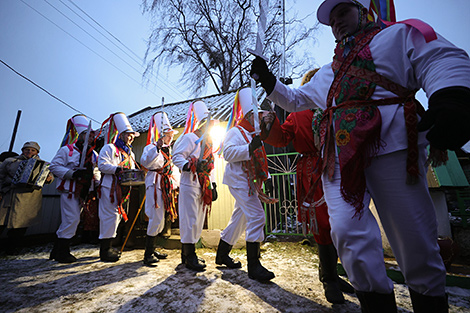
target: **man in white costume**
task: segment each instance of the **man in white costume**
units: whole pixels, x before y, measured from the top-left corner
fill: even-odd
[[[112,248],[112,241],[116,236],[118,226],[122,218],[127,219],[127,216],[123,206],[125,199],[125,195],[121,193],[121,187],[118,176],[121,171],[128,169],[136,169],[135,157],[131,145],[135,137],[140,136],[140,133],[134,131],[124,113],[114,113],[110,119],[108,130],[108,142],[100,151],[98,161],[98,167],[103,175],[101,185],[99,204],[100,234],[99,233],[100,245],[100,260],[106,262],[115,262],[119,260],[120,256],[120,252],[116,251]],[[116,132],[118,137],[115,141],[112,136],[110,136],[109,132]]]
[[[197,257],[195,250],[195,244],[199,241],[204,223],[205,216],[213,201],[217,198],[216,189],[212,149],[212,143],[208,133],[207,120],[209,112],[204,102],[199,100],[193,103],[189,109],[185,132],[175,143],[173,151],[173,162],[181,171],[180,191],[178,204],[179,212],[179,223],[182,247],[182,262],[188,268],[197,271],[202,271],[206,266],[204,260]],[[204,143],[203,157],[200,161],[201,152],[201,148]],[[199,183],[203,180],[203,184]]]
[[[269,281],[275,277],[274,273],[262,266],[259,260],[260,256],[260,244],[264,239],[265,213],[259,197],[261,190],[257,189],[247,171],[254,156],[253,152],[258,149],[262,149],[262,144],[259,134],[255,135],[254,118],[260,118],[253,115],[252,95],[251,88],[247,87],[239,90],[237,100],[234,105],[240,104],[243,112],[243,117],[236,126],[231,128],[227,133],[223,143],[223,156],[227,162],[222,183],[227,185],[235,201],[234,211],[226,228],[222,231],[216,257],[216,264],[225,265],[230,268],[240,268],[242,263],[233,261],[229,253],[241,234],[245,232],[248,268],[248,274],[250,278],[260,281]],[[259,114],[265,112],[260,110]]]
[[[174,134],[179,133],[172,128],[166,113],[158,112],[151,117],[148,134],[148,143],[144,149],[141,158],[141,163],[148,171],[145,181],[146,190],[145,213],[149,220],[147,228],[147,232],[144,257],[144,264],[151,266],[158,262],[161,259],[165,259],[168,255],[155,249],[155,244],[156,236],[163,230],[165,223],[165,212],[168,212],[169,216],[172,221],[176,218],[176,194],[175,190],[179,187],[179,170],[173,166],[170,146],[172,142]]]
[[[294,90],[277,81],[261,57],[254,60],[250,74],[259,80],[273,102],[289,111],[299,111],[318,107],[326,111],[320,126],[323,142],[323,187],[330,217],[332,238],[344,267],[360,301],[363,312],[397,312],[392,281],[386,276],[379,226],[367,207],[372,197],[386,234],[409,289],[414,312],[448,312],[445,291],[445,269],[437,241],[437,223],[426,179],[426,145],[431,144],[431,158],[442,162],[445,158],[439,150],[458,149],[470,139],[470,104],[470,61],[467,54],[434,32],[430,26],[418,20],[410,20],[392,25],[382,30],[375,23],[366,21],[370,0],[324,0],[317,11],[318,21],[330,26],[337,41],[333,62],[322,67],[310,82]],[[425,112],[414,101],[414,92],[422,87],[429,98],[429,109]]]
[[[83,155],[83,149],[85,142],[90,121],[86,116],[79,114],[68,120],[67,127],[67,131],[61,147],[52,160],[49,168],[52,173],[58,177],[57,184],[57,188],[60,194],[61,216],[61,223],[57,231],[57,239],[50,254],[50,258],[62,263],[72,263],[77,260],[70,252],[70,243],[75,234],[80,221],[80,215],[83,207],[88,199],[88,195],[94,191],[99,185],[101,175],[97,167],[97,152],[93,150],[94,146],[95,134],[91,127],[88,134],[88,139],[85,155]],[[82,168],[80,167],[82,158],[84,158]]]

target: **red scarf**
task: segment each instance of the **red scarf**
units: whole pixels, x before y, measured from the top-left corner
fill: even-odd
[[[208,207],[208,212],[210,213],[211,206],[212,202],[212,185],[210,179],[210,174],[214,167],[214,160],[212,150],[212,139],[208,136],[204,147],[200,147],[204,150],[203,159],[207,161],[203,163],[205,164],[201,167],[201,171],[197,171],[198,158],[192,156],[189,161],[191,171],[195,176],[196,180],[196,175],[199,182],[201,186],[201,200],[204,204],[204,208]],[[203,134],[201,129],[197,129],[194,133],[200,138]]]
[[[254,150],[251,157],[250,161],[243,161],[243,168],[246,173],[248,178],[249,188],[249,196],[253,195],[254,191],[257,191],[259,199],[263,202],[270,204],[278,202],[279,199],[271,198],[263,192],[262,188],[262,183],[268,179],[268,164],[265,150],[263,145]],[[242,119],[236,127],[238,128],[248,144],[252,141],[247,138],[245,132],[240,128],[243,128],[249,132],[254,134],[254,127],[246,119]]]
[[[157,171],[161,176],[160,183],[160,187],[162,191],[162,196],[165,210],[168,212],[170,220],[173,222],[177,218],[176,199],[177,193],[174,189],[172,179],[171,180],[172,172],[171,157],[169,147],[162,147],[160,151],[165,159],[165,163],[162,168]],[[155,184],[155,199],[157,199],[156,194],[156,190],[157,186]],[[156,206],[158,206],[156,200],[155,202]]]

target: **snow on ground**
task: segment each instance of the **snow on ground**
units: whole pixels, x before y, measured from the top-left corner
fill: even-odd
[[[99,261],[97,245],[80,245],[73,247],[73,254],[80,260],[72,264],[61,264],[47,259],[52,245],[33,248],[18,257],[0,257],[0,312],[179,312],[344,312],[360,312],[359,303],[355,295],[345,294],[346,304],[340,305],[332,305],[324,298],[321,284],[318,279],[318,259],[312,248],[299,243],[277,242],[265,244],[262,249],[262,264],[276,274],[276,278],[270,283],[262,283],[249,279],[247,274],[245,250],[234,250],[232,254],[244,263],[242,269],[236,270],[215,266],[215,249],[198,249],[198,255],[204,258],[208,266],[205,272],[196,273],[187,269],[180,264],[180,250],[165,250],[169,255],[168,259],[160,261],[157,267],[147,267],[142,264],[143,250],[139,249],[124,252],[120,260],[115,263],[104,263]],[[470,312],[470,290],[456,287],[448,287],[450,312]],[[405,285],[395,284],[395,292],[400,312],[412,312],[408,291]]]

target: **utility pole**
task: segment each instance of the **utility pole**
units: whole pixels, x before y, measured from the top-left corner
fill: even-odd
[[[10,146],[8,151],[11,152],[12,152],[16,136],[18,127],[21,114],[22,111],[20,110],[18,110],[15,125],[13,131],[12,137],[11,139]]]

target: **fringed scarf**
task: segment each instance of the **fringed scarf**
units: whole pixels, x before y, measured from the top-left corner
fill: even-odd
[[[209,214],[211,209],[212,201],[212,186],[210,178],[210,174],[214,167],[214,160],[212,148],[212,141],[209,135],[205,142],[205,146],[200,149],[204,149],[203,158],[205,161],[199,167],[199,172],[197,169],[198,158],[192,156],[189,161],[190,165],[190,169],[194,176],[194,180],[197,177],[201,187],[201,200],[203,203],[203,209],[207,208]],[[204,135],[200,128],[196,130],[195,129],[194,134],[200,138]]]
[[[130,199],[131,188],[125,188],[118,183],[116,175],[113,175],[113,179],[112,186],[110,192],[110,199],[112,204],[114,201],[114,191],[116,191],[117,202],[118,206],[118,211],[123,217],[124,221],[128,220],[127,214],[124,209],[123,205]],[[117,165],[125,169],[131,169],[133,160],[132,159],[131,151],[131,147],[127,146],[120,138],[117,138],[114,144],[117,150],[116,151],[117,155],[121,154],[121,162]],[[121,196],[127,192],[125,197]]]
[[[339,158],[341,177],[341,194],[345,201],[355,207],[357,213],[360,218],[364,206],[363,201],[366,185],[364,170],[370,163],[372,157],[376,155],[382,144],[380,134],[382,121],[379,109],[374,105],[355,106],[355,103],[370,99],[375,90],[376,84],[362,78],[347,74],[347,68],[353,66],[375,72],[375,67],[368,44],[378,31],[378,27],[374,23],[370,23],[354,37],[339,42],[335,50],[333,69],[335,73],[335,79],[330,89],[328,100],[328,108],[322,123],[330,124],[330,128],[334,122],[334,137],[327,138],[325,150],[330,159],[325,162],[330,179],[333,173],[331,169],[334,165],[331,159],[334,155],[333,145],[331,141],[335,141]],[[336,107],[332,107],[332,99],[335,99]]]
[[[172,179],[171,178],[172,174],[173,174],[171,162],[170,147],[162,147],[160,151],[164,157],[165,162],[162,168],[158,172],[161,176],[160,183],[160,187],[162,191],[162,196],[165,210],[169,215],[170,220],[173,222],[175,221],[177,217],[176,202],[177,192],[174,188]]]
[[[248,179],[249,187],[249,196],[253,195],[255,191],[256,191],[260,200],[264,203],[271,204],[276,203],[280,200],[270,197],[263,192],[262,187],[263,182],[268,179],[268,165],[265,148],[262,144],[261,146],[254,150],[250,160],[241,162],[243,169],[247,175]],[[245,133],[242,128],[253,134],[255,128],[247,120],[243,118],[236,127],[237,127],[243,136],[247,143],[252,142],[247,137]]]

